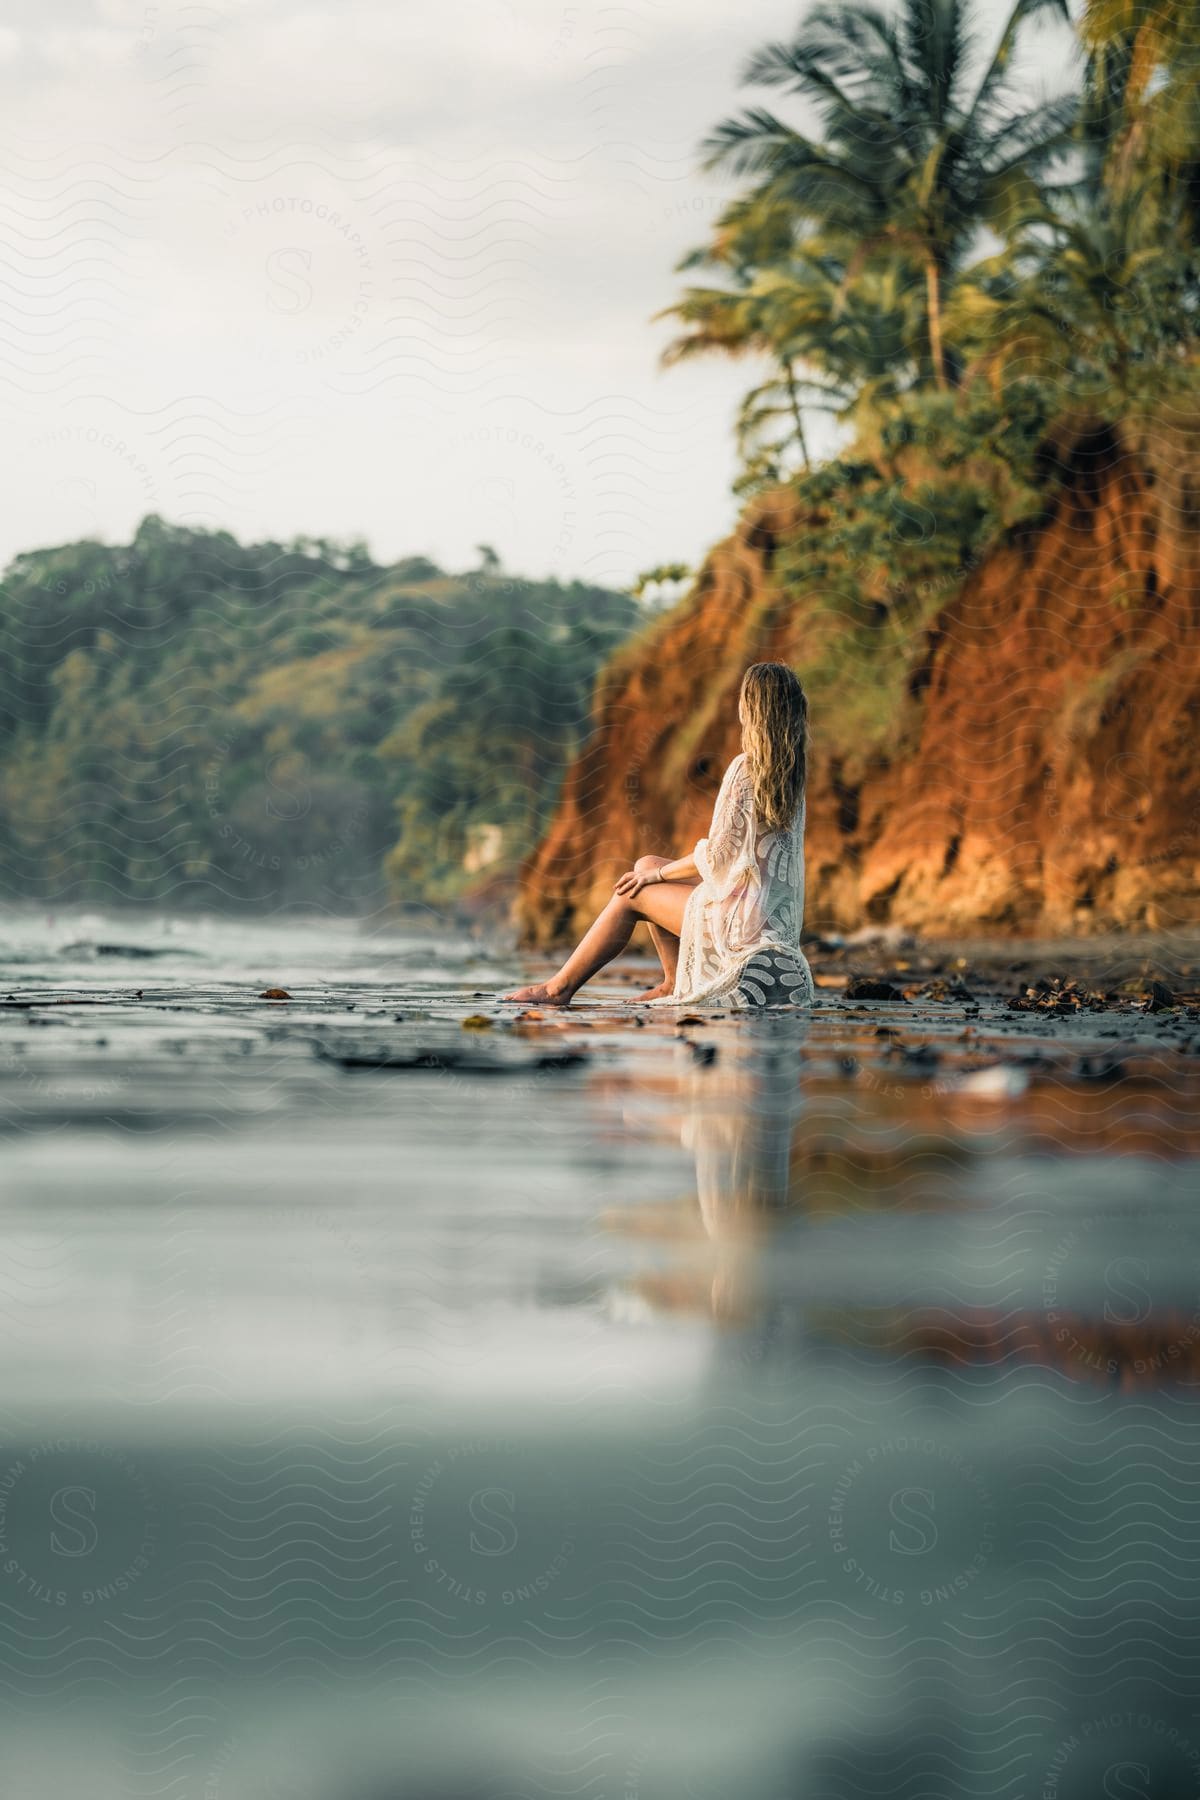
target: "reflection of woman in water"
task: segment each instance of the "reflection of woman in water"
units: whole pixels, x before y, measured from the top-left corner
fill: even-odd
[[[801,1300],[795,1286],[800,1267],[797,1252],[787,1252],[786,1225],[805,1206],[806,1139],[796,1137],[806,1102],[802,1073],[810,1016],[806,1008],[789,1008],[747,1019],[737,1058],[716,1067],[691,1065],[683,1074],[679,1095],[683,1107],[679,1138],[695,1157],[696,1206],[667,1206],[649,1223],[645,1206],[616,1207],[605,1215],[610,1229],[626,1232],[644,1249],[649,1228],[656,1241],[650,1267],[640,1257],[630,1285],[649,1304],[675,1310],[703,1310],[722,1324],[739,1327],[738,1360],[763,1361],[804,1329]]]
[[[768,1042],[751,1042],[738,1085],[714,1092],[709,1071],[692,1071],[689,1109],[682,1126],[681,1142],[694,1153],[700,1219],[714,1250],[710,1298],[713,1315],[729,1323],[762,1323],[771,1296],[763,1290],[769,1240],[793,1204],[791,1160],[793,1136],[801,1105],[800,1046],[807,1022],[778,1020]]]
[[[662,965],[663,980],[638,999],[744,1008],[812,1000],[812,977],[799,945],[803,913],[807,704],[801,684],[790,667],[762,662],[747,668],[738,697],[743,749],[727,768],[714,808],[709,834],[681,859],[645,855],[616,882],[613,897],[560,969],[546,982],[509,993],[508,1000],[566,1006],[576,991],[624,949],[639,919],[647,921]]]

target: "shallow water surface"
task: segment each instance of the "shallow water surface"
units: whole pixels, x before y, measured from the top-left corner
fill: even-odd
[[[497,1003],[519,969],[482,942],[344,925],[11,914],[1,925],[5,1237],[0,1277],[7,1369],[0,1468],[0,1786],[6,1797],[171,1795],[183,1800],[470,1800],[571,1795],[606,1800],[1199,1792],[1197,1385],[1200,1361],[1195,945],[814,949],[820,1000],[811,1013],[753,1018],[631,1008],[632,967],[561,1016]],[[896,998],[848,997],[855,973],[888,980]]]

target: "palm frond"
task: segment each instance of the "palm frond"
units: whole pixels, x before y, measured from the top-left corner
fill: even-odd
[[[758,174],[773,168],[781,148],[806,140],[764,108],[749,108],[739,116],[724,121],[701,143],[705,168],[724,166],[740,174]]]
[[[1017,39],[1023,26],[1042,14],[1050,14],[1069,24],[1070,17],[1066,0],[1016,0],[1008,17],[989,65],[979,85],[968,117],[972,120],[985,108],[991,104],[1008,75]]]
[[[963,71],[967,49],[966,16],[962,0],[906,0],[902,17],[902,40],[911,66],[918,73],[927,112],[935,127],[941,127],[953,108],[956,89]]]
[[[894,94],[898,111],[908,114],[918,99],[899,36],[890,18],[873,4],[844,3],[819,5],[804,18],[802,40],[839,85],[853,84],[861,93],[873,88]]]
[[[1077,94],[1064,94],[1037,104],[1010,119],[1005,125],[988,132],[982,148],[982,162],[986,169],[1008,166],[1016,158],[1060,154],[1077,139],[1076,133],[1080,118],[1080,100]]]
[[[794,94],[816,106],[827,136],[865,153],[872,144],[890,146],[902,140],[904,124],[892,87],[880,83],[870,92],[851,97],[826,65],[828,60],[819,49],[809,46],[776,44],[767,47],[751,66],[752,78],[762,85],[788,85]]]

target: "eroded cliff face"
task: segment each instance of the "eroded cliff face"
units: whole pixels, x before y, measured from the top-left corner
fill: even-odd
[[[936,936],[972,930],[1090,932],[1136,926],[1165,930],[1200,920],[1200,773],[1196,731],[1200,692],[1200,483],[1193,478],[1197,447],[1182,431],[1156,427],[1153,434],[1086,421],[1064,427],[1046,458],[1051,484],[1046,516],[990,553],[925,632],[903,732],[865,760],[823,725],[819,693],[812,696],[806,925],[819,931],[890,922]],[[683,854],[706,829],[721,772],[739,747],[735,696],[743,667],[759,658],[788,661],[801,673],[830,614],[779,591],[772,576],[779,544],[807,526],[783,491],[751,506],[733,537],[713,550],[689,598],[612,666],[599,696],[595,734],[570,770],[548,834],[524,871],[516,910],[528,938],[545,944],[576,930],[609,896],[615,876],[643,852]]]

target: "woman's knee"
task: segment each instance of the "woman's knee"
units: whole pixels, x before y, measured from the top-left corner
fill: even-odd
[[[669,858],[658,855],[643,855],[637,859],[634,865],[634,872],[642,874],[652,873],[669,861]]]

